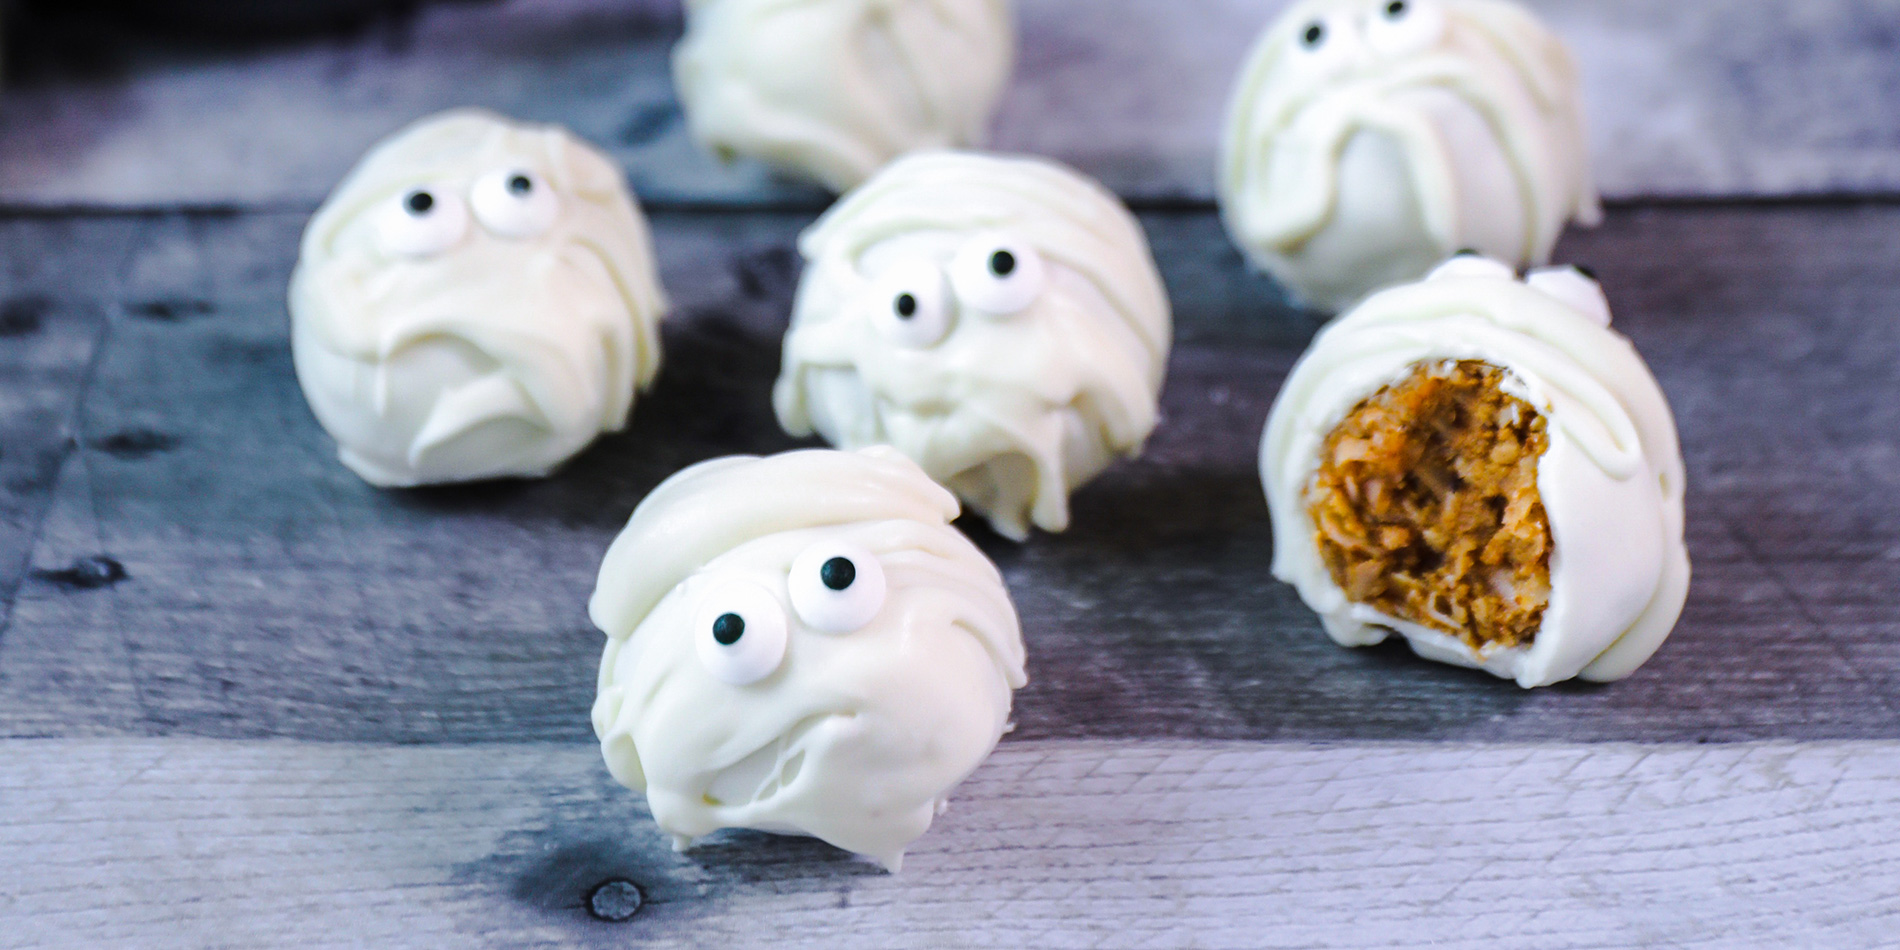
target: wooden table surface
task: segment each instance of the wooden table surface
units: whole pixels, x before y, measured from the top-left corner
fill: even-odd
[[[1653,660],[1625,682],[1534,690],[1415,659],[1401,646],[1344,651],[1267,568],[1271,541],[1253,458],[1270,399],[1317,324],[1246,269],[1191,184],[1134,193],[1176,305],[1177,335],[1161,425],[1141,460],[1116,466],[1076,496],[1074,529],[1017,545],[960,522],[1003,569],[1022,614],[1032,683],[1017,695],[1017,726],[894,875],[814,841],[731,831],[676,856],[635,796],[607,777],[587,722],[601,637],[583,611],[601,553],[647,489],[693,460],[789,448],[767,400],[798,262],[790,242],[816,210],[796,191],[726,183],[650,204],[664,280],[675,301],[663,372],[630,424],[545,481],[392,492],[369,488],[339,465],[293,380],[283,297],[317,162],[216,187],[197,164],[143,177],[108,171],[124,139],[67,141],[91,193],[31,192],[17,137],[79,121],[45,103],[99,94],[99,79],[54,73],[15,93],[44,113],[0,117],[0,405],[0,947],[494,946],[1869,947],[1895,942],[1900,915],[1900,213],[1877,166],[1842,156],[1839,119],[1779,142],[1836,195],[1792,198],[1767,175],[1683,202],[1665,174],[1623,165],[1629,185],[1600,228],[1568,234],[1558,257],[1591,265],[1676,409],[1690,478],[1687,534],[1696,574],[1681,624]],[[1900,12],[1870,3],[1804,6],[1809,34]],[[588,898],[613,880],[637,885],[645,902],[627,922],[598,920]],[[554,22],[590,5],[473,6],[460,15]],[[629,167],[634,178],[689,182],[705,169],[688,153]],[[342,58],[353,43],[400,60],[371,35],[269,54]],[[339,108],[350,96],[317,82],[285,109]],[[123,133],[163,154],[169,140],[135,109]],[[1900,170],[1893,148],[1871,132],[1855,141]],[[1641,21],[1638,4],[1607,4],[1604,22]],[[1709,19],[1676,12],[1656,43]],[[1896,110],[1871,102],[1866,123],[1893,123]],[[179,70],[112,80],[163,85]],[[236,139],[191,148],[241,156]]]

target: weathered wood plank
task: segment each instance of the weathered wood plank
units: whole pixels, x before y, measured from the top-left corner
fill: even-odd
[[[81,222],[15,219],[0,221],[0,630],[4,627],[63,462],[69,455],[74,436],[73,415],[104,328],[103,312],[121,275],[119,266],[140,223],[137,219]],[[54,583],[85,583],[85,576],[54,574]],[[90,271],[87,282],[70,284],[74,272]]]
[[[1252,462],[1260,426],[1277,385],[1315,325],[1245,272],[1205,211],[1146,215],[1180,315],[1181,335],[1159,429],[1142,461],[1118,467],[1077,496],[1077,528],[1018,547],[969,528],[1003,566],[1024,616],[1033,682],[1018,698],[1019,737],[1184,737],[1245,739],[1680,740],[1900,737],[1900,491],[1900,323],[1900,206],[1627,209],[1564,247],[1603,274],[1622,325],[1649,357],[1678,411],[1692,480],[1689,525],[1697,575],[1682,626],[1653,662],[1625,683],[1523,692],[1488,677],[1417,661],[1402,649],[1337,649],[1287,588],[1268,577],[1269,533]],[[667,214],[655,216],[665,278],[680,304],[664,373],[631,425],[547,481],[406,492],[375,491],[341,468],[304,405],[290,370],[281,297],[301,219],[295,214],[150,218],[124,256],[110,335],[74,430],[89,448],[68,461],[31,567],[54,573],[96,554],[116,559],[130,576],[94,590],[29,576],[0,639],[0,735],[194,735],[422,742],[584,738],[599,640],[582,612],[600,554],[645,490],[685,463],[720,454],[786,448],[766,399],[796,267],[788,243],[806,215]]]
[[[4,619],[19,585],[51,492],[52,482],[68,447],[68,424],[87,364],[96,345],[100,323],[95,314],[58,313],[50,298],[26,292],[0,301],[0,624]]]
[[[406,121],[451,105],[482,104],[531,118],[561,121],[608,147],[628,168],[638,192],[656,203],[816,203],[818,194],[774,182],[750,164],[721,169],[690,146],[672,96],[666,57],[681,25],[674,0],[513,0],[503,3],[426,5],[415,16],[379,23],[357,34],[253,46],[151,39],[103,20],[98,9],[36,5],[8,26],[29,36],[0,120],[0,203],[43,206],[314,205],[369,143]],[[1598,180],[1612,197],[1900,192],[1900,63],[1890,54],[1900,8],[1873,0],[1777,0],[1740,9],[1729,3],[1655,3],[1650,0],[1532,0],[1576,50],[1584,74]],[[1253,37],[1284,4],[1281,0],[1200,0],[1190,6],[1138,0],[1021,0],[1022,65],[996,120],[995,146],[1063,158],[1141,200],[1211,197],[1214,146],[1230,83]]]
[[[1334,745],[1075,741],[1009,742],[974,775],[896,877],[812,840],[725,832],[685,855],[672,854],[636,796],[612,784],[590,745],[375,746],[170,739],[0,742],[0,943],[15,947],[604,947],[775,946],[1548,948],[1874,946],[1889,941],[1900,913],[1900,753],[1895,743],[1740,744],[1713,746]],[[639,885],[647,902],[623,925],[593,920],[584,909],[593,887],[616,878]]]

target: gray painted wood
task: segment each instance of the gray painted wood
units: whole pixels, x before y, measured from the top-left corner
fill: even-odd
[[[67,450],[67,434],[63,425],[72,415],[87,364],[95,348],[101,321],[58,307],[47,297],[24,292],[0,302],[0,485],[0,594],[0,619],[22,580],[26,554],[34,544],[33,536],[45,512],[55,472]]]
[[[1691,477],[1688,535],[1697,573],[1682,624],[1654,661],[1624,683],[1534,690],[1414,659],[1401,647],[1351,651],[1333,646],[1289,589],[1268,577],[1269,532],[1252,459],[1270,398],[1315,325],[1245,271],[1206,211],[1145,216],[1179,312],[1180,335],[1159,429],[1142,461],[1118,466],[1077,495],[1075,529],[1017,546],[967,526],[1004,569],[1020,607],[1032,660],[1017,712],[1021,737],[1492,741],[1900,738],[1900,402],[1899,206],[1625,208],[1562,248],[1603,275],[1620,325],[1649,358],[1677,410]],[[298,214],[14,220],[19,271],[36,273],[59,313],[92,305],[110,321],[80,404],[61,424],[86,448],[63,459],[40,530],[8,535],[4,562],[31,565],[0,636],[0,735],[285,737],[370,741],[585,740],[599,638],[582,612],[600,554],[645,491],[684,464],[715,455],[787,448],[766,399],[796,266],[788,244],[807,214],[665,213],[654,219],[665,279],[679,303],[662,376],[625,433],[605,440],[548,480],[402,492],[372,490],[342,468],[305,407],[290,370],[282,296],[301,220]],[[94,555],[114,558],[130,576],[91,590],[57,580]],[[122,247],[102,263],[68,247]]]
[[[822,195],[774,182],[752,165],[721,168],[690,146],[672,96],[666,56],[681,26],[674,0],[509,0],[495,3],[424,5],[418,15],[378,22],[356,34],[262,44],[148,39],[103,21],[93,8],[47,5],[12,27],[30,38],[0,114],[0,203],[36,206],[315,205],[368,144],[409,120],[452,105],[481,104],[530,118],[563,122],[613,151],[644,198],[660,204],[818,204]],[[1611,197],[1900,193],[1900,60],[1892,55],[1900,8],[1880,0],[1660,3],[1649,0],[1533,0],[1535,6],[1574,47],[1584,75],[1596,171]],[[1214,145],[1230,84],[1252,39],[1284,4],[1281,0],[1021,0],[1022,65],[996,119],[995,147],[1061,157],[1136,200],[1210,199]]]
[[[27,556],[50,501],[56,476],[73,445],[71,423],[105,326],[103,314],[120,275],[118,269],[138,222],[127,220],[81,222],[13,219],[0,221],[0,334],[0,630],[4,630],[7,610],[24,577]],[[74,273],[89,272],[91,279],[79,287],[68,283]]]
[[[725,831],[685,855],[673,855],[636,796],[611,783],[592,746],[519,744],[410,747],[168,739],[0,742],[0,945],[11,947],[839,947],[1630,948],[1871,947],[1890,943],[1900,912],[1900,751],[1894,743],[1681,745],[1345,745],[1076,741],[1006,742],[965,786],[896,876],[812,840]],[[647,901],[629,922],[609,925],[583,910],[590,890],[609,879],[635,882]]]

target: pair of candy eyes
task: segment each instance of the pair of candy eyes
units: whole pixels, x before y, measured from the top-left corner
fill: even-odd
[[[424,187],[403,192],[387,204],[376,220],[377,238],[384,253],[397,257],[428,257],[450,249],[466,235],[471,212],[484,228],[503,238],[522,239],[537,236],[552,226],[560,211],[559,199],[545,181],[530,171],[515,169],[494,172],[477,179],[470,189],[466,202],[454,191],[441,187]]]
[[[694,633],[696,652],[701,663],[714,678],[733,685],[748,685],[771,675],[782,663],[789,640],[789,618],[779,597],[762,585],[749,580],[732,579],[706,592],[696,613]],[[809,548],[794,560],[786,580],[792,611],[805,626],[829,634],[846,634],[864,626],[882,610],[887,590],[882,565],[874,555],[852,544],[824,543]]]
[[[1384,0],[1366,23],[1363,41],[1375,51],[1389,55],[1399,55],[1416,52],[1432,45],[1442,36],[1445,25],[1445,13],[1433,0]],[[1349,17],[1337,13],[1309,20],[1297,33],[1296,49],[1310,57],[1329,62],[1346,60],[1360,39],[1356,25]]]
[[[987,269],[990,275],[998,279],[1007,279],[1016,269],[1016,257],[1009,249],[996,249],[987,258]],[[893,311],[899,319],[909,320],[916,317],[919,307],[918,296],[907,290],[899,292],[893,302]]]
[[[944,268],[923,260],[906,261],[890,267],[875,279],[868,298],[873,325],[893,342],[913,349],[934,346],[948,334],[953,323],[952,300],[983,313],[1004,317],[1024,310],[1038,298],[1047,282],[1042,259],[1032,246],[1010,234],[983,234],[965,244]]]

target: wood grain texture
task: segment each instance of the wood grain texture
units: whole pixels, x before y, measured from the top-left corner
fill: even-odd
[[[1315,325],[1244,270],[1207,211],[1146,215],[1180,318],[1162,424],[1141,461],[1118,466],[1076,496],[1074,530],[1016,546],[966,526],[1003,568],[1022,613],[1032,682],[1018,697],[1019,738],[1420,739],[1455,741],[1900,738],[1900,402],[1900,207],[1845,206],[1632,208],[1565,242],[1563,256],[1593,264],[1605,280],[1620,326],[1649,358],[1677,410],[1691,477],[1688,538],[1697,573],[1681,626],[1653,661],[1624,683],[1524,691],[1486,676],[1418,661],[1400,647],[1338,649],[1288,588],[1269,578],[1270,536],[1254,468],[1255,445],[1273,393]],[[585,740],[599,638],[582,611],[601,552],[645,491],[683,465],[715,455],[787,448],[766,399],[797,265],[788,243],[806,215],[673,213],[655,216],[664,277],[679,303],[662,376],[625,433],[605,439],[552,479],[447,489],[379,492],[344,471],[305,407],[290,370],[282,295],[301,219],[293,214],[13,221],[23,259],[41,253],[68,269],[55,302],[95,300],[111,325],[80,406],[64,425],[86,448],[65,458],[30,565],[0,639],[0,733],[8,736],[187,735],[413,742]],[[120,562],[128,577],[93,589],[58,582],[57,573],[95,555]],[[62,234],[84,247],[94,226],[122,236],[122,255],[108,266],[57,250]]]
[[[1161,426],[1142,460],[1117,466],[1075,498],[1076,529],[1017,546],[963,524],[1003,568],[1022,613],[1032,664],[1012,733],[894,877],[815,841],[729,832],[675,856],[637,798],[607,777],[586,725],[600,640],[582,610],[601,552],[646,490],[685,464],[716,455],[788,448],[766,400],[799,263],[790,243],[823,199],[747,168],[714,168],[686,143],[663,66],[679,17],[671,0],[508,0],[438,6],[349,35],[247,48],[100,36],[89,12],[33,52],[0,122],[0,287],[0,947],[892,947],[1857,947],[1893,944],[1900,908],[1900,311],[1900,204],[1624,205],[1558,253],[1593,266],[1676,408],[1690,473],[1689,541],[1697,572],[1682,624],[1655,659],[1627,682],[1529,691],[1387,648],[1343,651],[1267,568],[1271,547],[1253,453],[1272,395],[1318,324],[1245,269],[1204,204],[1214,128],[1233,66],[1279,0],[1086,0],[1023,0],[1024,63],[996,127],[999,146],[1065,157],[1137,199],[1176,307],[1177,341]],[[347,474],[305,407],[290,368],[282,297],[304,215],[366,143],[413,116],[468,100],[569,124],[607,145],[651,203],[664,279],[675,302],[664,371],[632,422],[549,480],[384,493]],[[1871,0],[1729,4],[1536,0],[1583,57],[1600,174],[1615,196],[1900,192],[1900,66],[1891,54],[1900,8]],[[648,902],[629,924],[610,925],[585,914],[592,887],[635,881]],[[152,214],[45,213],[69,205],[157,208]]]
[[[424,3],[416,14],[377,22],[351,35],[247,45],[199,39],[162,41],[102,18],[97,8],[34,5],[8,26],[26,37],[0,119],[0,203],[37,206],[315,205],[370,143],[410,120],[455,105],[480,104],[529,118],[562,122],[612,151],[645,199],[663,204],[818,204],[821,195],[774,181],[753,164],[722,168],[691,146],[672,93],[667,57],[681,24],[677,0],[512,0],[480,4]],[[1612,197],[1900,193],[1900,62],[1891,54],[1900,8],[1878,0],[1658,3],[1648,0],[1530,0],[1576,51],[1584,79],[1597,179]],[[995,120],[994,147],[1060,157],[1141,200],[1208,200],[1218,131],[1231,83],[1253,38],[1285,4],[1282,0],[1020,0],[1021,66]]]
[[[65,423],[72,416],[85,370],[97,344],[101,323],[96,316],[59,309],[49,297],[25,292],[0,301],[0,624],[23,578],[26,557],[49,500],[54,477],[70,445]]]
[[[685,855],[673,855],[636,796],[612,784],[592,747],[509,744],[420,748],[268,742],[121,739],[0,742],[0,947],[798,947],[1603,948],[1872,947],[1890,942],[1900,912],[1900,747],[1892,743],[1739,744],[1712,746],[1333,745],[1076,741],[1006,743],[966,784],[896,877],[813,840],[725,831]],[[597,922],[583,910],[590,890],[616,878],[642,887],[647,904],[626,924]]]
[[[106,324],[103,316],[123,278],[122,263],[138,225],[131,220],[81,222],[15,219],[0,221],[0,343],[0,631],[27,569],[27,558],[51,500],[57,476],[75,441],[71,425]],[[73,274],[89,271],[91,279],[78,286],[68,283]]]

